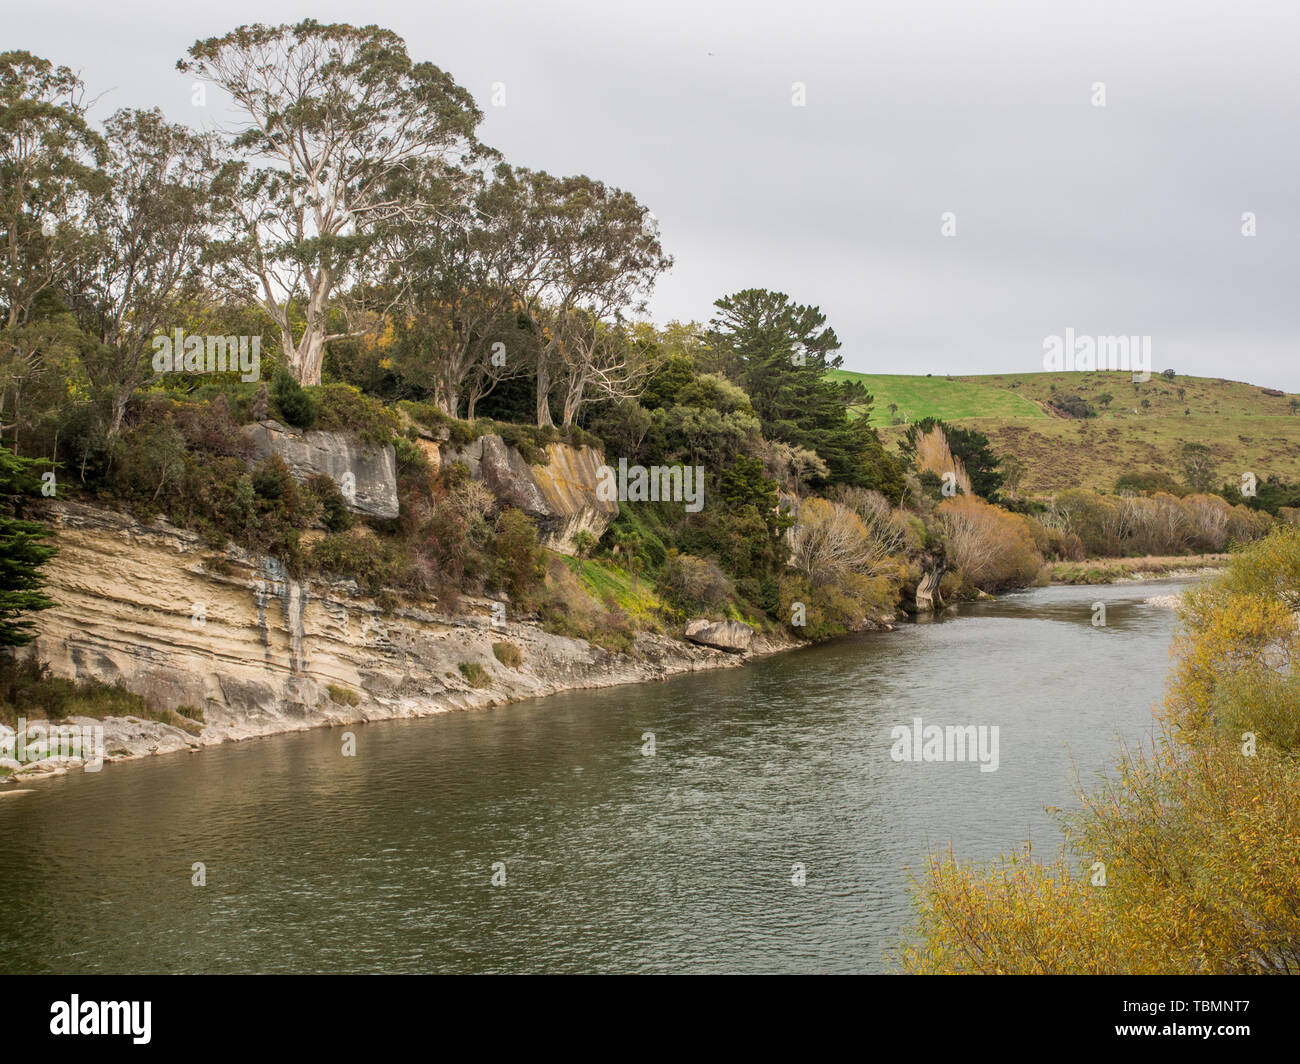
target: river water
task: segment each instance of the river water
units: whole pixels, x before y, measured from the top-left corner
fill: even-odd
[[[343,728],[282,736],[70,774],[0,801],[0,972],[863,972],[891,970],[890,950],[910,918],[909,877],[929,852],[950,846],[963,858],[988,858],[1032,842],[1044,857],[1059,852],[1059,834],[1045,806],[1073,806],[1072,763],[1086,780],[1111,763],[1119,739],[1146,736],[1168,672],[1174,615],[1142,600],[1184,586],[1165,583],[1038,589],[964,607],[954,616],[658,683],[567,694],[488,710],[355,727],[356,756],[342,757]],[[892,727],[928,724],[998,726],[998,771],[982,772],[978,763],[892,761]],[[1107,603],[1106,627],[1092,625],[1096,601]],[[206,886],[192,885],[196,861],[205,866]]]

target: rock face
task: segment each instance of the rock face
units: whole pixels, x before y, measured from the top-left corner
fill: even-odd
[[[939,588],[946,569],[941,565],[926,572],[918,584],[915,599],[916,609],[920,612],[927,612],[943,608],[944,604],[940,595]]]
[[[395,453],[392,446],[377,447],[364,445],[346,433],[316,431],[298,432],[269,419],[242,429],[254,445],[257,461],[276,453],[285,461],[294,477],[301,480],[313,475],[328,475],[339,485],[351,509],[368,516],[385,519],[397,518],[399,511],[397,494]]]
[[[588,446],[578,447],[560,443],[547,446],[548,464],[531,465],[498,435],[483,435],[464,448],[445,446],[442,463],[460,462],[504,504],[523,510],[537,525],[541,544],[549,549],[569,555],[575,554],[575,536],[584,530],[598,539],[619,512],[618,503],[598,498],[599,471],[606,461],[600,451]]]
[[[608,686],[718,666],[718,655],[665,636],[641,634],[628,655],[616,655],[578,639],[554,635],[511,619],[494,626],[490,602],[464,599],[462,607],[476,612],[448,615],[431,602],[410,602],[385,610],[349,581],[299,581],[272,560],[231,548],[213,552],[196,535],[159,520],[145,527],[127,515],[66,501],[43,503],[41,516],[55,528],[59,553],[43,568],[54,607],[38,614],[34,652],[59,676],[121,683],[159,710],[190,706],[202,710],[204,726],[198,737],[164,723],[124,718],[105,727],[109,760],[334,723],[421,716],[580,688]],[[512,669],[496,659],[493,643],[508,642],[521,652],[522,663]],[[473,662],[487,672],[487,687],[474,688],[459,667]]]
[[[748,650],[753,638],[753,630],[743,623],[734,621],[712,622],[705,619],[694,619],[687,623],[684,634],[686,639],[694,643],[737,654],[743,653]]]

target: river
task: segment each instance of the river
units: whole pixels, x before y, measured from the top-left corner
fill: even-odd
[[[560,695],[488,710],[355,727],[356,755],[342,756],[344,729],[322,729],[73,773],[0,800],[0,972],[866,972],[890,970],[889,950],[910,918],[909,877],[931,850],[952,846],[962,858],[988,858],[1033,841],[1037,853],[1056,855],[1060,836],[1045,806],[1072,806],[1071,763],[1087,778],[1111,763],[1119,738],[1146,736],[1168,673],[1174,614],[1141,601],[1186,585],[1163,583],[1036,589],[961,608],[953,617],[755,660],[743,668],[682,676],[664,682]],[[927,724],[998,726],[998,769],[984,773],[978,764],[892,761],[891,728]],[[1107,605],[1106,627],[1092,625],[1096,601]],[[203,864],[207,885],[193,886],[195,862]]]

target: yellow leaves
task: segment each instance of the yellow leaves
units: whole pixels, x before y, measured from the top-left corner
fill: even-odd
[[[898,957],[908,972],[1300,973],[1300,721],[1300,636],[1294,611],[1300,598],[1300,534],[1276,534],[1234,561],[1226,576],[1190,596],[1162,730],[1149,750],[1122,751],[1116,773],[1092,793],[1081,795],[1082,810],[1063,819],[1069,852],[1093,855],[1107,865],[1107,886],[1098,889],[1062,862],[1045,866],[1020,855],[984,867],[960,865],[952,856],[932,861],[917,891],[917,923]],[[1241,729],[1259,732],[1254,755],[1245,754],[1239,740]]]
[[[1023,517],[992,505],[972,495],[958,495],[943,500],[936,509],[947,535],[950,556],[970,584],[987,591],[1011,584],[1023,585],[1029,582],[1043,562],[1034,542],[1030,527]]]

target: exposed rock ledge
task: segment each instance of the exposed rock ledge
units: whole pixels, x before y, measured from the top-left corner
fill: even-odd
[[[598,540],[619,512],[618,502],[599,498],[600,470],[606,460],[601,452],[589,446],[576,447],[557,442],[546,447],[547,464],[531,466],[516,449],[507,445],[499,435],[483,435],[459,450],[447,444],[442,462],[460,462],[503,503],[523,510],[537,525],[540,543],[549,549],[572,556],[576,550],[576,536],[583,531]]]
[[[64,501],[47,504],[44,515],[56,528],[60,553],[47,564],[48,592],[57,605],[39,615],[35,651],[57,675],[121,683],[158,707],[192,706],[203,711],[204,725],[198,736],[169,725],[131,718],[103,721],[107,760],[116,760],[319,726],[426,715],[487,706],[564,691],[660,679],[677,673],[737,665],[750,657],[797,645],[757,635],[746,654],[727,653],[662,636],[641,634],[630,654],[617,654],[513,620],[494,628],[488,601],[464,600],[470,614],[448,615],[427,601],[384,611],[349,581],[297,581],[271,560],[231,548],[217,552],[203,547],[198,536],[160,520],[146,527],[124,514]],[[493,642],[511,642],[523,655],[518,669],[500,663],[492,650]],[[481,665],[490,685],[474,689],[460,670],[461,663]]]
[[[399,515],[395,453],[391,445],[380,447],[365,445],[348,433],[319,431],[300,432],[270,420],[246,426],[243,431],[253,445],[255,455],[261,459],[275,453],[280,456],[298,480],[315,475],[328,475],[341,487],[349,509],[377,518],[392,519]]]
[[[733,654],[742,653],[749,649],[755,632],[748,625],[735,621],[712,622],[706,619],[694,619],[687,624],[684,633],[686,639],[695,644],[712,647]]]

